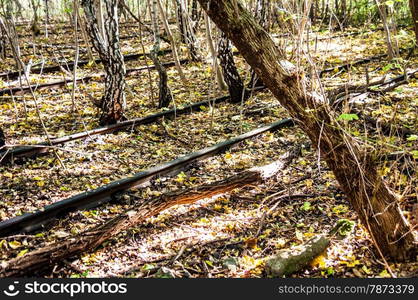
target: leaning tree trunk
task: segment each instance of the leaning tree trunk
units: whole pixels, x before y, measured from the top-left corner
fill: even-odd
[[[102,36],[99,29],[96,10],[92,0],[82,0],[82,4],[87,18],[87,27],[93,46],[98,53],[103,64],[106,73],[105,82],[105,92],[100,104],[102,111],[100,118],[100,125],[113,124],[124,119],[125,97],[124,89],[125,87],[125,76],[126,72],[124,62],[119,43],[119,35],[117,6],[118,0],[105,0],[105,7],[106,17],[104,22],[105,32],[105,36]],[[105,41],[109,41],[107,46]]]
[[[326,100],[311,90],[310,83],[304,74],[299,73],[291,63],[283,60],[270,36],[254,19],[238,0],[199,0],[201,6],[218,26],[235,45],[246,60],[262,79],[265,84],[279,101],[288,111],[319,150],[321,156],[332,170],[342,189],[364,225],[369,231],[374,242],[380,252],[394,259],[401,261],[409,259],[416,255],[416,240],[410,227],[399,208],[397,196],[390,190],[378,172],[376,164],[372,156],[341,128],[333,117]]]
[[[415,33],[416,39],[416,43],[418,46],[418,0],[409,0],[410,8],[412,15],[412,19]]]
[[[249,93],[244,86],[243,82],[239,74],[236,66],[234,60],[230,41],[225,34],[222,33],[219,41],[218,48],[218,56],[223,73],[225,82],[227,84],[232,104],[233,103],[240,103],[244,99],[248,99]]]

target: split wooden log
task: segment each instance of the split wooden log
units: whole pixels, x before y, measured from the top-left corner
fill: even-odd
[[[53,243],[42,248],[28,253],[23,256],[12,259],[4,263],[0,267],[0,277],[10,277],[25,276],[52,266],[57,263],[67,258],[75,256],[87,251],[93,250],[109,239],[116,236],[120,232],[139,225],[148,218],[156,215],[162,211],[175,205],[190,204],[202,199],[229,192],[237,188],[241,188],[245,186],[259,184],[274,176],[287,167],[294,157],[298,155],[300,148],[297,146],[297,151],[293,150],[280,157],[280,159],[266,166],[252,168],[225,179],[210,184],[188,189],[171,192],[137,205],[120,215],[102,224],[73,237]]]

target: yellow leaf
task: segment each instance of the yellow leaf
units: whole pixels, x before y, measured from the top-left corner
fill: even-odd
[[[16,241],[12,241],[8,243],[9,245],[12,249],[16,249],[20,247],[21,247],[22,244],[20,242]]]
[[[25,249],[21,251],[17,254],[17,257],[20,257],[24,255],[28,252],[28,249]]]
[[[388,273],[386,269],[384,270],[381,272],[380,271],[379,277],[385,278],[389,278],[391,277],[389,273]]]
[[[298,230],[296,230],[295,234],[297,239],[301,241],[303,241],[303,234]]]
[[[7,172],[3,174],[5,177],[12,178],[13,176],[14,175],[8,172]]]
[[[311,232],[307,232],[303,234],[305,235],[304,236],[309,238],[314,236],[316,234]]]
[[[322,269],[326,268],[326,264],[325,257],[324,255],[320,255],[315,258],[314,259],[311,263],[312,268],[313,267],[317,267],[321,269]]]
[[[228,152],[226,153],[225,153],[224,157],[227,161],[228,160],[232,159],[232,155]]]
[[[177,178],[175,180],[176,182],[183,183],[185,180],[187,176],[184,172],[180,172],[177,176]]]

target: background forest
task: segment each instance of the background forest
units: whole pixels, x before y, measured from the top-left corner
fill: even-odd
[[[159,278],[198,277],[418,277],[417,247],[418,207],[418,49],[418,0],[71,0],[0,0],[0,277],[40,276],[47,277],[155,277]]]

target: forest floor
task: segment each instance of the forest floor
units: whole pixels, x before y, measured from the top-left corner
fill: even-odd
[[[278,176],[260,185],[248,187],[192,204],[175,206],[152,218],[142,225],[119,234],[94,251],[64,262],[41,276],[51,277],[265,277],[264,258],[282,249],[301,244],[316,235],[328,232],[340,219],[355,221],[354,230],[344,241],[336,241],[309,267],[291,276],[296,277],[390,277],[390,272],[399,277],[418,276],[418,263],[386,263],[379,257],[368,234],[349,205],[330,170],[318,158],[316,150],[311,147],[305,134],[297,127],[266,133],[241,143],[226,152],[193,164],[175,174],[160,177],[116,197],[115,201],[90,210],[74,212],[56,222],[44,231],[33,234],[23,234],[0,238],[0,260],[5,261],[56,241],[63,240],[116,216],[133,205],[169,191],[211,183],[255,166],[267,165],[295,147],[302,147],[302,152]],[[99,135],[67,143],[56,149],[59,160],[51,153],[39,157],[0,166],[0,220],[5,220],[125,177],[289,116],[270,93],[266,90],[253,93],[252,97],[241,104],[221,103],[201,111],[131,128],[114,134]],[[418,223],[418,182],[417,178],[418,140],[418,75],[388,93],[365,92],[345,99],[340,109],[342,114],[359,114],[359,120],[341,121],[347,130],[375,151],[376,157],[381,158],[380,169],[394,191],[402,195],[400,204],[406,218],[416,227]],[[77,70],[77,77],[96,75],[93,81],[76,84],[75,107],[71,97],[73,85],[37,91],[32,94],[0,96],[0,123],[8,138],[8,145],[26,145],[46,141],[46,136],[39,119],[39,112],[51,139],[98,127],[98,110],[91,99],[100,99],[104,86],[101,65],[90,64]],[[364,30],[363,34],[328,38],[339,33],[320,32],[312,33],[309,49],[317,70],[385,53],[384,32]],[[210,61],[206,59],[182,65],[188,83],[180,81],[175,68],[168,68],[169,82],[177,107],[225,95],[217,87]],[[366,84],[366,72],[371,80],[394,77],[418,68],[418,51],[406,59],[407,51],[402,53],[403,60],[389,61],[384,58],[341,71],[336,70],[324,75],[322,81],[326,90],[353,84]],[[157,72],[144,72],[127,77],[127,119],[142,117],[157,112]],[[73,34],[58,28],[49,37],[21,38],[23,60],[54,65],[59,61],[74,59],[74,49],[29,47],[30,43],[65,44],[74,39]],[[71,73],[62,71],[48,74],[30,74],[30,82],[36,84],[71,78]],[[120,41],[125,54],[144,52],[138,37]],[[406,49],[412,45],[412,32],[401,28],[398,38],[401,47]],[[248,81],[250,72],[240,55],[235,57],[242,76]],[[0,62],[0,73],[14,70],[13,58]],[[127,61],[127,69],[152,64],[150,60]],[[0,89],[19,86],[19,80],[0,80]],[[123,27],[121,36],[136,34],[136,29]],[[150,35],[144,33],[144,50],[150,50]],[[384,159],[384,155],[398,153],[397,159]],[[365,117],[373,118],[378,123],[370,126]],[[407,129],[410,134],[398,135],[399,128]],[[163,61],[172,61],[172,56],[168,54],[161,57]],[[150,92],[149,76],[151,76],[154,96]],[[186,56],[186,48],[181,48],[182,57]],[[287,40],[289,53],[293,45]],[[198,40],[204,45],[204,36]],[[282,44],[286,39],[276,38]]]

